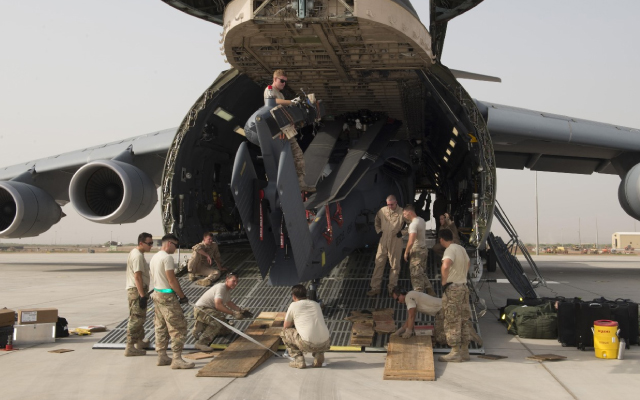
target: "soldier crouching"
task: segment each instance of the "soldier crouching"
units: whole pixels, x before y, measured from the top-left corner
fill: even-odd
[[[222,273],[226,272],[226,268],[223,267],[218,245],[214,240],[212,233],[206,232],[203,236],[203,241],[192,248],[193,250],[192,256],[188,263],[188,276],[190,280],[201,286],[212,286],[220,277]],[[198,276],[203,276],[203,278],[198,280]],[[217,269],[213,264],[215,262]]]

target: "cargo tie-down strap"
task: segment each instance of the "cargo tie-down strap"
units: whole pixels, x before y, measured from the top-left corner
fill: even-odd
[[[213,316],[209,315],[209,316],[217,321],[225,327],[229,329],[239,335],[255,344],[267,350],[273,354],[277,357],[286,358],[282,355],[280,355],[276,352],[265,346],[248,335],[232,326]],[[295,359],[291,357],[285,357],[291,360]],[[190,302],[188,303],[192,306],[196,305]]]

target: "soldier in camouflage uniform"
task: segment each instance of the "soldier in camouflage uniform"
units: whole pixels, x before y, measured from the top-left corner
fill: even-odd
[[[417,216],[413,205],[407,205],[403,211],[403,218],[411,223],[408,228],[409,238],[405,251],[404,256],[405,261],[409,261],[410,265],[410,273],[413,290],[419,292],[426,291],[428,295],[436,297],[436,294],[430,281],[425,272],[428,252],[426,246],[426,224],[423,218]]]
[[[227,270],[222,266],[222,261],[218,245],[215,241],[211,232],[206,232],[203,236],[203,241],[192,248],[193,252],[188,264],[188,276],[191,281],[196,281],[196,284],[202,286],[210,286],[220,278],[221,274]],[[198,280],[197,276],[204,276],[204,278]],[[214,261],[216,264],[217,268],[212,267]]]
[[[213,351],[210,345],[214,338],[218,335],[228,334],[230,331],[215,319],[224,320],[226,314],[233,315],[236,320],[244,319],[244,315],[248,310],[241,308],[231,301],[230,293],[238,284],[238,279],[236,275],[229,273],[224,281],[217,284],[204,293],[194,306],[194,316],[196,323],[193,329],[193,335],[197,340],[195,347],[200,350],[207,352]]]
[[[264,92],[264,99],[275,99],[277,105],[291,105],[293,102],[284,98],[282,91],[285,87],[287,83],[287,78],[284,70],[279,69],[273,72],[273,83],[267,87]],[[316,191],[315,186],[308,186],[305,181],[305,164],[304,155],[297,141],[296,136],[289,138],[292,153],[301,191],[314,192]]]
[[[441,362],[461,362],[470,360],[468,348],[470,339],[469,322],[471,316],[469,304],[469,290],[466,284],[470,261],[465,249],[461,246],[453,243],[453,233],[447,229],[441,229],[438,233],[439,242],[445,249],[441,270],[443,290],[442,305],[444,316],[444,328],[448,345],[453,349],[448,355],[438,357]]]
[[[311,352],[314,358],[313,368],[322,368],[324,361],[324,352],[330,350],[330,335],[323,316],[320,306],[317,302],[307,299],[307,289],[302,285],[295,285],[292,289],[292,297],[293,301],[288,308],[281,336],[290,356],[294,358],[290,363],[290,367],[301,369],[306,368],[304,356],[304,352]]]
[[[146,318],[148,295],[150,278],[149,273],[149,266],[145,259],[143,254],[151,249],[153,245],[152,235],[143,231],[138,237],[138,246],[130,252],[127,262],[126,279],[126,285],[130,315],[127,327],[127,342],[124,355],[128,357],[131,356],[141,356],[147,354],[143,349],[149,346],[149,341],[145,339],[144,325]]]
[[[172,369],[192,369],[196,364],[184,361],[181,356],[187,334],[187,324],[180,304],[188,304],[188,299],[184,294],[174,272],[174,261],[172,256],[178,245],[178,238],[171,234],[167,234],[162,239],[162,249],[150,261],[150,272],[154,287],[155,319],[156,350],[158,354],[157,366],[171,365]],[[167,350],[170,338],[172,343],[173,360],[167,356]]]

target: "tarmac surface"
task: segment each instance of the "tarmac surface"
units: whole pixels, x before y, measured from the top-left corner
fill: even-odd
[[[570,399],[635,398],[640,390],[640,346],[634,346],[625,352],[625,360],[603,360],[595,358],[593,350],[581,351],[571,347],[564,348],[555,340],[523,339],[507,334],[505,326],[498,322],[498,308],[504,305],[507,298],[518,298],[517,292],[507,283],[484,283],[479,290],[486,301],[490,311],[479,322],[486,353],[507,356],[505,360],[491,361],[472,356],[471,362],[456,364],[435,362],[436,382],[382,381],[385,353],[326,353],[326,368],[298,370],[289,368],[287,359],[271,358],[246,378],[195,378],[196,370],[172,370],[168,367],[156,367],[156,353],[150,350],[145,357],[124,358],[122,350],[92,350],[92,346],[107,333],[57,339],[56,343],[38,345],[11,352],[0,352],[1,399],[116,399],[133,398],[176,399],[402,399],[421,397],[456,399]],[[13,309],[33,307],[56,307],[71,327],[100,324],[112,329],[128,315],[124,275],[126,254],[21,254],[0,254],[0,306]],[[628,298],[640,302],[640,258],[636,256],[565,256],[534,256],[544,278],[552,283],[537,290],[540,296]],[[566,361],[542,362],[525,360],[530,355],[549,353],[566,356]],[[61,347],[75,351],[59,354],[47,352]],[[485,278],[502,278],[502,273],[485,274]],[[196,361],[196,369],[204,366],[209,360]]]

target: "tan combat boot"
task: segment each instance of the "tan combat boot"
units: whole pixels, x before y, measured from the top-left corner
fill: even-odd
[[[213,282],[208,278],[202,278],[204,279],[197,280],[195,283],[196,285],[203,286],[212,286],[213,284]]]
[[[373,289],[369,291],[365,294],[369,297],[374,297],[380,295],[381,291],[380,289]]]
[[[211,352],[215,349],[204,343],[206,342],[197,341],[194,346],[195,348],[204,352]]]
[[[318,352],[320,353],[313,353],[314,360],[313,363],[313,368],[320,368],[323,366],[324,360],[324,353],[322,352]]]
[[[460,345],[459,345],[452,347],[451,352],[445,356],[441,356],[437,359],[442,362],[462,362],[462,359],[460,349]]]
[[[191,362],[186,362],[186,361],[182,359],[181,355],[182,351],[174,351],[173,354],[173,359],[171,363],[171,368],[174,369],[190,369],[195,367],[195,364]]]
[[[462,361],[470,361],[471,359],[470,357],[468,343],[466,344],[462,344],[460,348],[460,354]]]
[[[166,352],[166,350],[160,350],[157,352],[158,354],[157,366],[162,366],[171,365],[172,361],[168,356]]]
[[[127,357],[138,356],[142,356],[146,355],[146,351],[137,349],[135,348],[134,344],[130,343],[127,343],[126,346],[124,354]]]
[[[138,340],[139,341],[135,344],[135,348],[139,350],[143,350],[144,349],[149,348],[150,343],[148,339],[142,338],[144,339]]]
[[[464,323],[468,324],[470,340],[474,342],[479,346],[481,347],[483,344],[483,339],[477,333],[473,326],[473,323],[469,320],[468,320]]]
[[[303,369],[307,367],[306,366],[305,360],[303,355],[299,355],[295,357],[295,359],[290,361],[289,366],[293,368]]]

